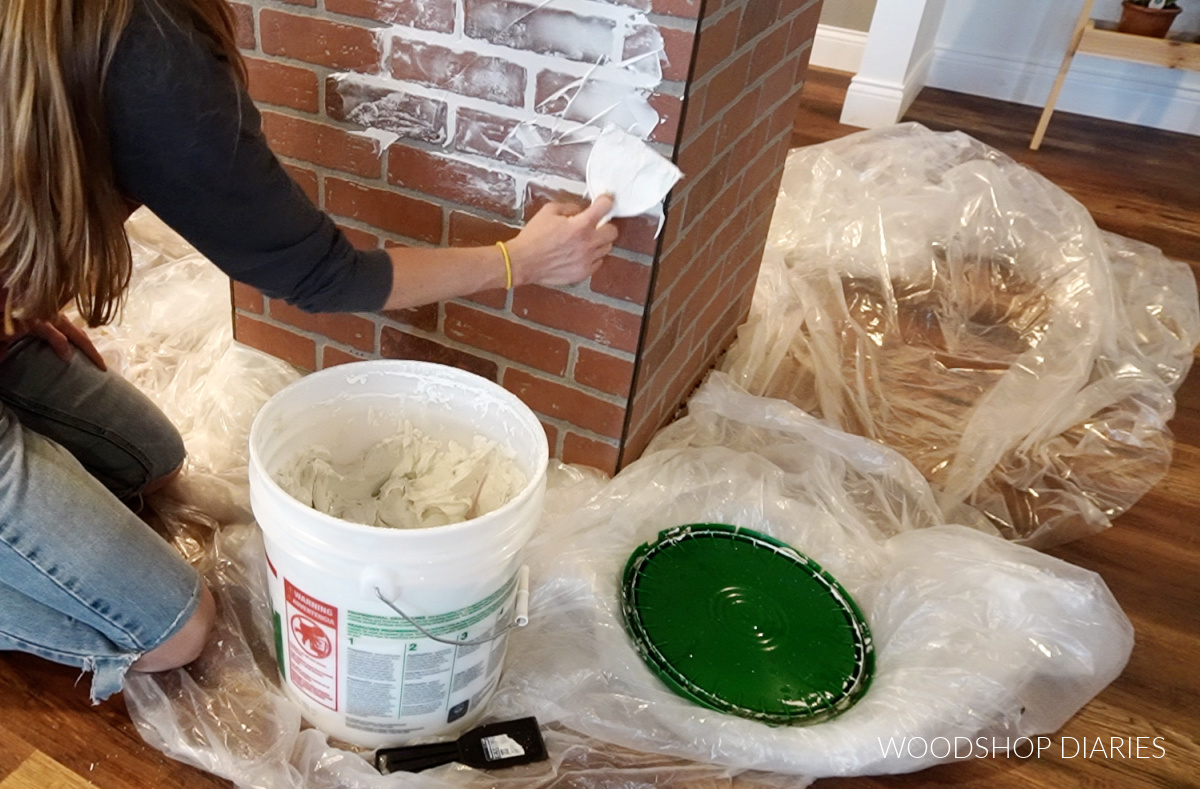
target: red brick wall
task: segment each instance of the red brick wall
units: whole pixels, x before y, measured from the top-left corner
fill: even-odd
[[[732,340],[749,307],[790,140],[792,126],[821,8],[820,0],[709,0],[704,6],[687,89],[675,160],[688,177],[670,194],[666,225],[657,257],[620,465],[636,459],[657,430],[674,417],[683,401]]]
[[[618,220],[621,234],[613,254],[589,282],[562,289],[527,286],[404,311],[367,315],[308,315],[238,284],[233,288],[236,338],[310,371],[362,358],[416,358],[460,366],[497,381],[524,399],[542,418],[555,456],[611,471],[635,458],[654,428],[668,418],[744,317],[778,183],[791,115],[819,10],[819,0],[562,0],[546,5],[503,0],[244,0],[235,3],[254,97],[261,107],[267,136],[297,182],[330,213],[358,247],[487,244],[510,237],[546,200],[580,194],[588,147],[562,138],[558,120],[586,122],[579,106],[553,97],[558,89],[587,72],[597,85],[609,77],[589,70],[596,59],[631,57],[661,44],[670,62],[662,65],[662,81],[641,91],[660,119],[648,139],[679,162],[686,175],[668,205],[666,228],[656,241],[652,219]],[[386,151],[358,134],[356,120],[401,135]],[[550,144],[522,147],[511,130],[521,125]],[[633,9],[647,12],[643,25],[614,24]]]

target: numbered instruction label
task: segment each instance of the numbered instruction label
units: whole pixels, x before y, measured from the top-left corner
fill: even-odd
[[[402,617],[370,614],[337,607],[303,590],[286,577],[275,576],[281,581],[284,605],[277,620],[282,651],[286,653],[286,680],[300,693],[322,707],[344,715],[347,727],[392,735],[413,732],[436,723],[452,723],[478,708],[497,686],[506,646],[505,629],[511,618],[517,578],[515,573],[504,586],[481,600],[449,613],[413,618],[418,625],[439,640],[429,638]]]

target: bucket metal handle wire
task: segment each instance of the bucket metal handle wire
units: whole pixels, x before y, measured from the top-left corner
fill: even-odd
[[[457,646],[468,646],[488,643],[506,634],[514,628],[524,627],[528,624],[529,580],[529,567],[523,564],[519,570],[515,603],[515,612],[513,620],[497,633],[481,638],[463,641],[445,639],[431,633],[398,607],[394,602],[386,597],[378,585],[374,587],[375,595],[386,605],[394,611],[424,636],[435,642]]]

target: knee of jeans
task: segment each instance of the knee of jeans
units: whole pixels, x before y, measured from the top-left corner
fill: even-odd
[[[151,466],[148,470],[148,477],[147,484],[155,482],[174,475],[181,469],[186,459],[186,450],[181,435],[171,426],[168,435],[163,436],[151,458]]]
[[[156,441],[143,446],[142,471],[137,480],[129,480],[125,490],[117,493],[120,498],[127,498],[155,491],[173,479],[181,470],[186,460],[186,451],[181,435],[170,426],[166,426]]]

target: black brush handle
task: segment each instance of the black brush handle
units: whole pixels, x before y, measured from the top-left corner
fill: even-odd
[[[459,758],[459,747],[457,741],[451,741],[378,750],[376,754],[376,767],[384,774],[401,771],[416,772],[449,763]]]

